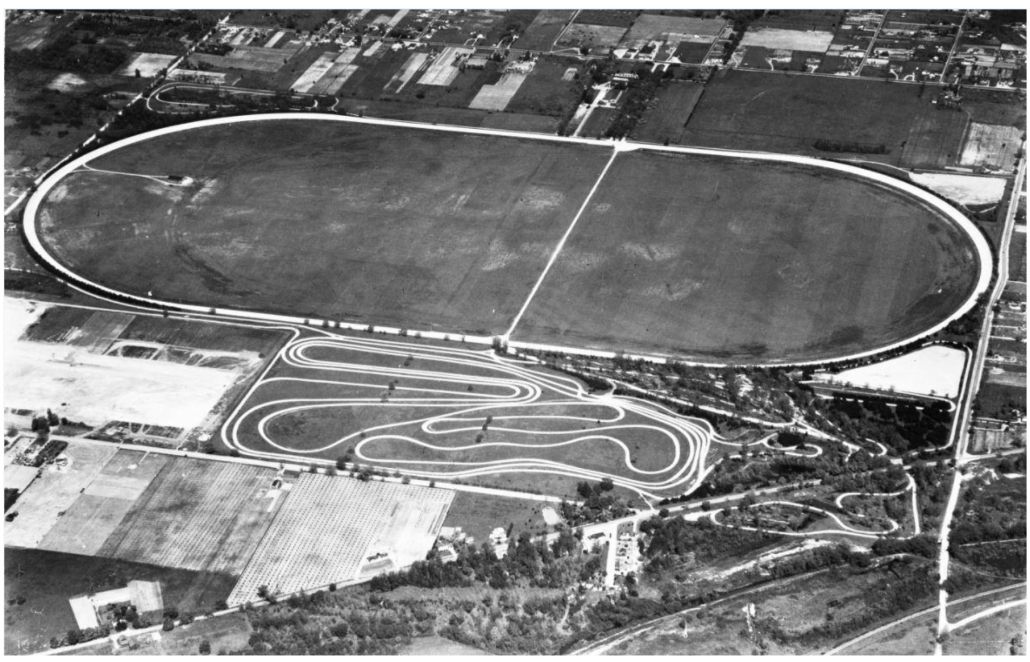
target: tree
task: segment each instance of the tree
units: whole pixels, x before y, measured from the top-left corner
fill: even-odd
[[[347,456],[341,456],[336,459],[336,468],[339,470],[345,470],[348,460]]]
[[[202,639],[199,645],[199,653],[202,655],[207,655],[211,653],[211,647],[210,642],[206,639]]]

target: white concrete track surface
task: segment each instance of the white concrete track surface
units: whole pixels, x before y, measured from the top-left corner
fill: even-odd
[[[875,531],[856,528],[846,523],[836,514],[822,508],[790,501],[780,500],[771,500],[754,504],[749,510],[767,506],[778,505],[817,513],[831,519],[841,529],[827,529],[797,532],[776,530],[767,528],[762,530],[777,535],[783,535],[795,537],[810,537],[831,534],[858,536],[868,538],[877,538],[889,535],[899,530],[899,525],[895,520],[890,520],[890,526],[887,530]],[[707,515],[714,524],[745,530],[754,531],[760,530],[755,527],[728,525],[718,520],[719,511],[713,511]]]
[[[706,475],[705,459],[715,432],[706,421],[679,416],[661,406],[606,394],[590,394],[574,379],[528,367],[523,362],[501,357],[488,350],[474,350],[369,336],[344,336],[321,330],[319,336],[294,339],[279,352],[277,376],[261,376],[222,429],[225,443],[251,456],[285,460],[308,456],[315,462],[329,463],[346,448],[353,447],[354,462],[441,480],[511,473],[545,473],[592,481],[606,478],[649,499],[692,491]],[[377,425],[340,427],[339,434],[326,439],[304,438],[302,447],[275,434],[277,420],[300,412],[329,412],[348,415],[386,414]],[[597,444],[613,444],[623,461],[605,470],[586,468],[575,462]],[[636,466],[629,437],[640,443],[663,444],[669,461],[657,469]],[[269,390],[286,388],[303,396],[265,398]],[[384,445],[407,447],[419,457],[378,450]],[[488,416],[492,417],[485,438],[477,444],[473,441]],[[560,454],[561,461],[540,456]]]
[[[962,230],[973,243],[979,262],[977,284],[965,302],[946,319],[912,337],[845,357],[838,360],[860,358],[905,345],[921,337],[937,332],[969,311],[989,285],[992,269],[991,251],[984,236],[965,215],[938,197],[911,184],[878,172],[843,163],[802,156],[761,152],[655,145],[625,141],[616,142],[525,132],[420,123],[394,120],[315,113],[273,113],[212,119],[168,127],[130,137],[102,147],[71,160],[39,184],[26,205],[24,216],[24,228],[27,239],[34,252],[53,269],[71,281],[98,293],[146,306],[190,313],[211,313],[239,319],[276,323],[321,324],[322,320],[225,308],[216,308],[154,299],[137,294],[129,294],[90,280],[72,271],[51,254],[38,235],[37,220],[40,205],[52,188],[66,176],[94,159],[126,146],[161,136],[197,128],[244,122],[269,121],[330,121],[457,133],[587,145],[616,153],[637,150],[646,150],[796,164],[819,168],[858,178],[899,192],[940,214]],[[611,357],[615,352],[518,341],[516,337],[509,345],[517,348]],[[422,337],[432,338],[455,337],[463,334],[421,330]],[[463,336],[469,342],[488,344],[494,340],[492,336]],[[640,355],[641,358],[665,363],[665,357]],[[342,320],[340,325],[348,328],[366,327]],[[528,298],[522,308],[530,304]],[[802,365],[805,361],[791,361]]]

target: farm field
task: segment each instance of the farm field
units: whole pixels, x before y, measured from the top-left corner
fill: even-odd
[[[46,650],[51,637],[61,637],[77,624],[67,599],[76,595],[124,587],[130,580],[159,581],[166,606],[177,607],[182,612],[197,613],[214,609],[218,602],[227,598],[236,581],[235,577],[222,573],[193,571],[155,566],[128,560],[119,560],[40,550],[4,547],[5,600],[13,600],[20,596],[25,598],[24,604],[6,607],[7,622],[4,631],[4,653],[15,654]]]
[[[101,556],[135,560],[170,567],[240,574],[285,498],[284,492],[271,487],[277,473],[273,469],[217,462],[201,462],[184,458],[172,458],[138,496],[132,508],[105,540],[97,554]]]
[[[273,593],[284,593],[336,583],[347,584],[365,575],[402,568],[423,559],[435,540],[452,497],[451,491],[376,481],[363,481],[306,473],[300,475],[293,485],[285,505],[261,542],[228,600],[231,606],[258,599],[258,589],[264,585]],[[312,526],[313,518],[319,519],[319,526]]]
[[[179,174],[194,179],[190,187],[169,188],[144,177],[82,171],[72,174],[53,191],[43,210],[42,234],[59,259],[86,276],[115,287],[160,298],[392,325],[483,333],[499,330],[509,323],[608,156],[604,150],[582,146],[319,121],[257,122],[185,130],[126,147],[94,160],[90,167],[156,176]],[[123,257],[99,260],[98,255]]]
[[[856,144],[871,149],[883,146],[885,153],[851,154],[861,158],[906,167],[940,167],[957,164],[967,121],[966,113],[940,109],[930,102],[936,97],[933,89],[912,85],[894,85],[868,81],[844,80],[729,70],[717,74],[708,84],[680,139],[681,143],[690,145],[811,154],[837,158],[847,154],[834,152],[821,152],[813,146],[819,140]]]
[[[970,240],[957,228],[897,194],[854,179],[828,176],[804,167],[782,164],[758,166],[745,160],[636,151],[618,157],[575,228],[512,336],[512,340],[745,362],[831,357],[900,341],[944,319],[968,297],[976,283],[977,262]]]
[[[1009,279],[1025,283],[1027,279],[1027,240],[1026,225],[1017,228],[1012,234],[1010,245]]]
[[[635,127],[631,135],[632,139],[646,142],[661,143],[666,140],[674,144],[678,143],[690,116],[705,90],[704,84],[670,81],[658,87],[656,102],[653,106],[649,106]]]
[[[7,545],[112,558],[191,570],[240,574],[284,497],[272,487],[275,470],[213,461],[205,461],[117,448],[113,443],[73,441],[65,451],[68,462],[67,470],[49,469],[25,491],[13,509],[21,513],[13,521],[5,523],[4,538]]]
[[[341,459],[354,464],[436,480],[459,480],[520,490],[526,489],[526,474],[534,474],[533,489],[548,494],[563,494],[574,498],[576,481],[610,479],[630,494],[679,494],[694,482],[707,453],[709,429],[697,421],[666,415],[644,404],[620,400],[594,401],[575,379],[487,356],[475,351],[356,335],[299,340],[288,347],[283,358],[242,404],[226,428],[227,443],[244,453],[277,458],[310,458],[328,463]]]
[[[516,43],[516,47],[529,51],[549,51],[565,25],[572,17],[574,12],[570,10],[545,10],[539,12],[533,20],[526,28],[524,32]]]

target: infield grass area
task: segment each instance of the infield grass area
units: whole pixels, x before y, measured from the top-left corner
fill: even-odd
[[[49,245],[64,263],[100,282],[161,298],[391,325],[485,333],[508,325],[609,155],[606,150],[582,146],[331,122],[245,122],[176,133],[112,152],[89,165],[107,171],[192,177],[192,185],[173,188],[144,177],[84,171],[74,173],[53,192],[41,223]]]
[[[835,176],[803,166],[639,151],[620,155],[606,176],[608,184],[597,191],[513,335],[514,340],[739,361],[829,357],[901,340],[941,320],[964,301],[976,283],[976,258],[963,234],[937,215],[885,189],[852,178]]]

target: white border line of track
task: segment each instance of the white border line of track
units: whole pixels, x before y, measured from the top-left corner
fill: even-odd
[[[338,121],[360,124],[586,145],[621,151],[645,150],[798,164],[827,169],[855,176],[903,193],[934,210],[962,229],[974,244],[980,266],[976,287],[961,307],[948,317],[929,329],[894,343],[850,355],[815,360],[758,362],[753,365],[814,365],[864,358],[901,347],[939,331],[971,310],[990,284],[993,268],[993,257],[986,239],[976,226],[958,210],[940,198],[920,188],[887,175],[848,164],[803,156],[762,152],[645,144],[625,141],[617,142],[545,134],[328,114],[299,113],[274,113],[209,119],[167,127],[129,137],[98,148],[74,159],[46,178],[32,194],[25,208],[23,219],[24,232],[31,247],[52,269],[74,282],[116,298],[151,307],[191,313],[211,313],[244,320],[311,325],[320,325],[327,320],[159,300],[120,291],[92,281],[76,273],[57,260],[44,245],[37,232],[37,218],[39,207],[50,190],[67,175],[92,160],[123,147],[165,135],[207,127],[246,122],[291,120]],[[616,352],[519,341],[509,342],[512,348],[611,358]],[[481,336],[412,329],[423,337],[442,340],[456,337],[475,344],[491,344],[497,336]],[[664,364],[668,357],[643,354],[625,354],[630,358],[639,358]],[[364,330],[370,325],[336,321],[340,329]],[[380,333],[400,333],[400,328],[374,327]],[[696,365],[724,366],[728,364],[684,361]]]

